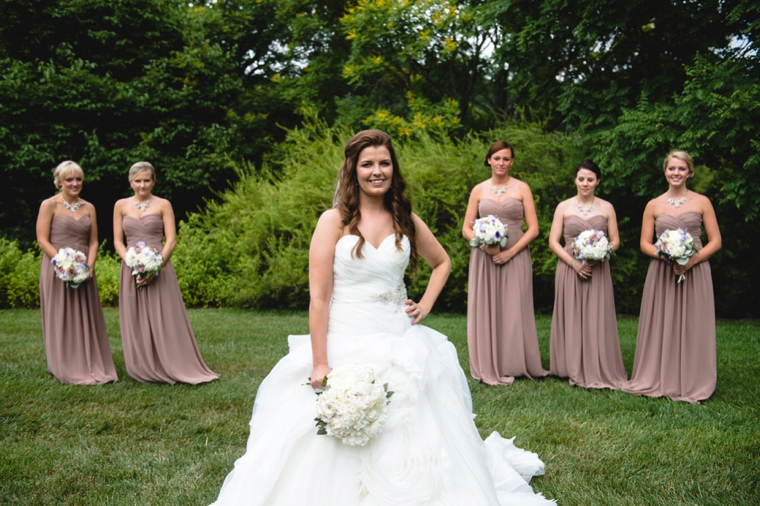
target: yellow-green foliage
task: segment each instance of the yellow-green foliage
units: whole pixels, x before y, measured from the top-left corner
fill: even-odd
[[[330,207],[345,144],[352,132],[331,130],[317,122],[290,133],[281,163],[282,171],[276,175],[267,167],[256,173],[250,168],[240,171],[240,181],[221,197],[221,203],[210,203],[205,212],[193,215],[180,226],[179,241],[173,259],[187,304],[194,306],[229,305],[233,306],[305,308],[308,304],[308,249],[311,235],[319,215]],[[466,282],[470,248],[460,233],[470,190],[476,183],[490,177],[490,169],[484,165],[484,156],[491,141],[505,139],[518,146],[512,175],[527,182],[533,189],[539,211],[542,235],[532,246],[535,273],[553,287],[555,260],[545,243],[556,203],[574,193],[571,170],[583,157],[577,142],[565,134],[544,134],[538,125],[506,126],[482,136],[470,136],[457,143],[444,138],[434,140],[426,136],[395,145],[400,163],[416,213],[429,225],[452,257],[452,274],[438,305],[439,309],[463,311],[466,303]],[[417,299],[425,289],[429,268],[422,261],[418,279],[412,282],[408,292]]]
[[[119,280],[121,264],[121,259],[114,253],[104,251],[105,240],[100,246],[95,269],[95,273],[98,285],[100,299],[103,307],[114,307],[118,306],[119,287]]]
[[[20,251],[17,241],[9,241],[0,237],[0,307],[7,308],[19,307],[30,308],[39,308],[39,283],[40,255],[35,249],[25,252]]]

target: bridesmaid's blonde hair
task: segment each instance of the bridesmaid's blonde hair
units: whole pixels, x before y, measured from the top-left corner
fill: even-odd
[[[54,171],[54,184],[57,190],[62,189],[62,181],[67,177],[71,175],[80,177],[84,182],[84,176],[82,168],[75,162],[70,160],[67,160],[59,164]]]
[[[130,182],[134,180],[140,172],[146,171],[150,172],[152,180],[156,183],[156,173],[154,167],[148,162],[138,162],[131,166],[129,171],[128,178]]]
[[[693,159],[689,153],[685,151],[681,150],[671,150],[666,157],[663,163],[663,172],[667,169],[668,164],[671,157],[682,161],[686,163],[689,171],[689,176],[693,176],[694,172],[694,163]]]

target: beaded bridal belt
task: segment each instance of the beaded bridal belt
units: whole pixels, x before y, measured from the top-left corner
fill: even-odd
[[[385,304],[393,304],[395,307],[393,312],[396,313],[402,310],[407,299],[407,293],[405,285],[401,280],[394,290],[388,290],[382,293],[370,295],[370,299]]]

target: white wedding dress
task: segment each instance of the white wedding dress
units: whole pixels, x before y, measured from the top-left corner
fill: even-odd
[[[313,366],[309,336],[289,336],[290,353],[281,360],[261,384],[254,404],[247,449],[225,480],[215,506],[361,506],[444,505],[448,506],[525,505],[546,505],[555,503],[534,492],[527,482],[544,471],[544,465],[535,454],[519,449],[495,432],[483,442],[473,422],[471,396],[453,345],[442,334],[421,325],[412,326],[404,311],[405,291],[403,279],[409,256],[409,241],[403,237],[403,251],[396,250],[394,236],[387,237],[377,249],[365,241],[362,259],[351,256],[358,237],[350,234],[341,238],[335,248],[333,293],[328,322],[328,354],[330,367],[352,362],[369,365],[393,393],[383,431],[365,446],[349,446],[330,436],[318,436],[315,422],[317,397],[308,383]]]

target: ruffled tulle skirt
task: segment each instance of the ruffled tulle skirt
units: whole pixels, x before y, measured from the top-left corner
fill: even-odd
[[[394,392],[382,432],[365,446],[349,446],[330,436],[317,436],[315,422],[317,397],[308,382],[313,367],[309,336],[289,336],[290,353],[280,361],[260,386],[254,405],[246,454],[235,463],[234,470],[227,476],[215,505],[351,506],[450,505],[545,505],[554,503],[534,493],[528,482],[533,476],[543,474],[544,465],[535,454],[519,449],[495,432],[483,442],[473,422],[471,397],[453,345],[442,334],[423,326],[408,327],[402,334],[381,333],[352,337],[330,334],[328,352],[331,367],[352,362],[370,365],[383,382]]]

